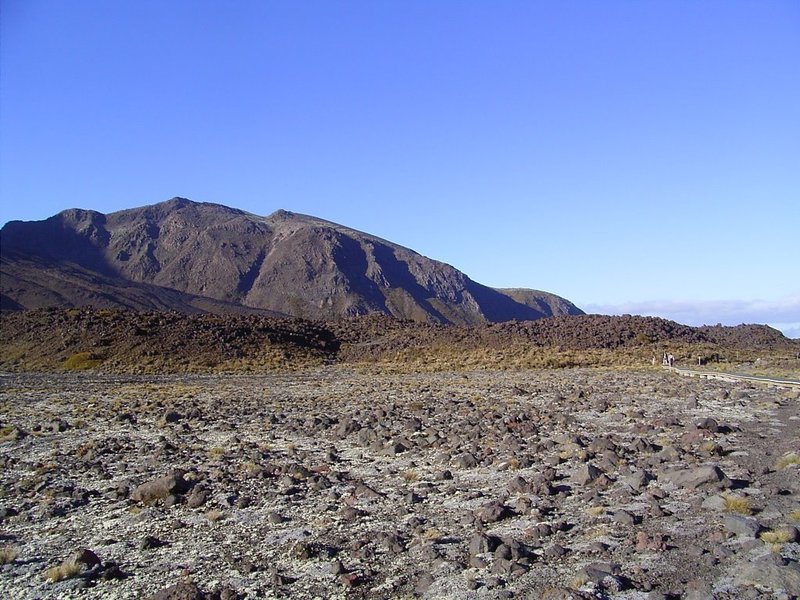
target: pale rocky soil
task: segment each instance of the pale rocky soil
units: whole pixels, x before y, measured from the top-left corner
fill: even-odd
[[[791,599],[800,594],[800,546],[797,530],[800,505],[798,464],[775,465],[786,452],[800,452],[798,391],[756,385],[691,379],[661,370],[590,370],[388,374],[329,367],[289,375],[127,376],[68,374],[5,374],[0,379],[0,544],[14,560],[0,567],[0,598],[329,598],[336,597],[705,599],[762,598]],[[46,580],[45,571],[73,558],[75,576],[56,583]],[[738,515],[728,497],[753,510],[752,516]],[[778,530],[781,543],[769,544],[759,535]]]

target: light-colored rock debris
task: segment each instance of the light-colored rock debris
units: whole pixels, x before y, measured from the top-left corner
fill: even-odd
[[[328,367],[284,375],[124,376],[80,374],[0,375],[0,598],[388,598],[610,598],[630,600],[661,598],[788,598],[798,595],[800,480],[798,465],[785,457],[800,450],[797,397],[779,389],[719,381],[688,380],[662,370],[571,370],[398,374]]]

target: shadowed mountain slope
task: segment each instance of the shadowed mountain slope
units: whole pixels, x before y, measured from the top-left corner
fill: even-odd
[[[237,308],[317,319],[335,319],[380,312],[403,319],[463,325],[514,320],[533,320],[548,316],[583,313],[570,302],[551,294],[529,290],[497,290],[478,284],[456,269],[386,240],[317,218],[279,210],[265,218],[223,206],[174,198],[168,202],[106,214],[72,208],[41,222],[8,222],[0,234],[2,246],[2,301],[4,309],[96,305],[141,309],[171,309],[187,312],[225,312]]]

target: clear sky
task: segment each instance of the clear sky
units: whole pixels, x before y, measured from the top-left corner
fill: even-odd
[[[800,1],[568,1],[370,0],[358,1],[0,0],[0,221],[42,219],[72,206],[109,212],[178,197],[223,204],[264,215],[280,208],[315,215],[384,237],[459,268],[482,284],[552,290],[590,311],[654,314],[692,324],[766,322],[800,337]]]

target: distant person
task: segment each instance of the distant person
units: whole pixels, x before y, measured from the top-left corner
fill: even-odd
[[[668,357],[668,366],[671,367],[673,366],[674,360],[674,356],[671,354],[669,354]]]

